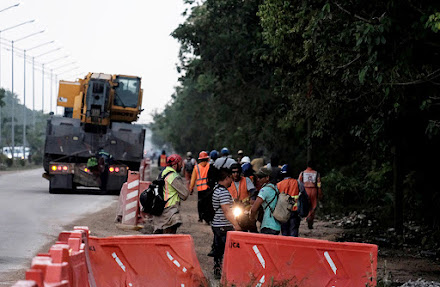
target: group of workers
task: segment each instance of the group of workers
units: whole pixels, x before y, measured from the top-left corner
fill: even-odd
[[[158,164],[161,171],[160,176],[166,175],[165,179],[164,198],[167,202],[163,214],[159,216],[153,216],[154,233],[176,233],[178,227],[182,224],[182,220],[179,209],[181,200],[186,200],[196,189],[198,197],[198,207],[199,222],[206,221],[211,225],[214,237],[212,251],[208,255],[214,257],[214,275],[218,278],[221,274],[221,267],[226,240],[227,231],[233,231],[260,232],[266,234],[290,236],[297,237],[301,219],[297,210],[297,202],[293,206],[290,218],[287,222],[281,223],[274,218],[273,213],[277,203],[279,193],[285,193],[291,196],[296,202],[301,191],[307,192],[310,202],[309,213],[306,218],[308,228],[312,229],[318,201],[322,196],[320,174],[314,169],[314,163],[308,162],[306,170],[302,171],[297,179],[294,178],[292,166],[288,164],[279,165],[276,158],[272,158],[270,163],[264,166],[264,157],[259,157],[252,160],[240,150],[236,159],[232,158],[228,149],[222,148],[220,154],[215,150],[209,152],[201,151],[198,156],[198,163],[189,151],[184,161],[179,155],[174,154],[167,157],[164,150],[159,158]],[[214,217],[208,217],[210,207]],[[179,174],[183,173],[186,182]]]

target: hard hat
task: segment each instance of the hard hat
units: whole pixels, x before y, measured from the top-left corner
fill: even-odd
[[[253,175],[253,171],[252,166],[250,163],[245,163],[241,165],[243,175],[246,177],[252,176]]]
[[[199,154],[199,155],[198,159],[200,160],[204,159],[208,159],[209,157],[208,153],[205,151],[201,151]]]
[[[186,155],[188,156],[186,157],[192,157],[192,152],[188,151]]]
[[[230,153],[228,148],[224,147],[223,149],[222,147],[221,154],[224,155],[229,155],[229,153]]]
[[[249,157],[248,156],[244,156],[241,160],[240,163],[242,164],[246,163],[250,163],[251,162]]]
[[[180,155],[176,154],[174,154],[170,155],[167,159],[167,165],[170,166],[177,164],[182,161],[182,159]]]
[[[218,157],[218,151],[216,150],[212,150],[210,153],[210,157],[212,160],[216,160]]]
[[[239,150],[237,154],[240,154],[238,155],[243,154],[244,154],[243,150]]]
[[[291,176],[292,172],[292,170],[289,164],[284,164],[281,168],[280,173],[285,177]]]

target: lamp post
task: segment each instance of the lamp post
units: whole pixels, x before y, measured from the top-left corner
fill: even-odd
[[[44,32],[44,30],[43,30],[36,32],[23,37],[16,40],[11,41],[12,51],[11,49],[12,67],[12,71],[11,76],[12,80],[11,85],[12,101],[11,120],[12,130],[11,135],[12,151],[12,155],[14,155],[15,143],[15,135],[14,112],[15,108],[14,93],[14,43],[18,42]],[[25,146],[26,145],[25,140],[25,121],[23,124],[23,150]],[[25,115],[25,89],[24,91],[24,117]],[[24,53],[24,63],[26,63],[26,58]],[[12,160],[14,160],[14,156],[12,156]]]
[[[32,110],[35,112],[35,57],[32,57],[32,92],[33,90],[32,97],[33,99]],[[26,53],[26,51],[28,52],[35,49],[51,44],[55,42],[54,40],[52,41],[46,42],[30,48],[25,50]],[[33,125],[35,128],[35,114],[34,112],[33,115]]]
[[[50,72],[50,105],[50,112],[54,111],[53,110],[52,108],[53,98],[53,69],[51,69]],[[67,55],[62,57],[61,57],[45,63],[47,65],[55,62],[69,57],[69,55]]]
[[[71,65],[76,64],[76,63],[74,60],[73,62],[67,63],[52,69],[51,72],[55,72],[55,71],[60,69]],[[60,74],[55,73],[55,94],[58,95],[58,88],[57,90],[58,84],[57,86],[58,80],[58,75]],[[57,104],[55,107],[55,114],[58,114],[57,108]],[[72,69],[68,70],[69,71]]]
[[[34,22],[36,20],[30,20],[10,27],[0,30],[0,87],[1,85],[1,33],[21,26],[26,24]],[[2,139],[1,135],[2,129],[2,123],[1,110],[1,106],[0,109],[0,147],[2,147]],[[11,8],[16,7],[21,3],[17,3],[19,4],[13,5],[4,9],[0,10],[0,12],[2,12]]]
[[[44,75],[45,69],[44,71],[45,63],[43,63],[42,66],[42,112],[44,115]],[[35,58],[36,58],[52,53],[60,50],[62,48],[60,47],[55,49],[54,49],[39,55],[34,57]]]

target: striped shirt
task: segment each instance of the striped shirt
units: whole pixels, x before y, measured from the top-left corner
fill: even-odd
[[[221,207],[221,205],[223,205],[228,204],[232,206],[233,202],[232,196],[230,194],[228,190],[224,187],[220,185],[216,185],[214,189],[213,195],[212,198],[212,202],[215,213],[213,220],[211,224],[212,227],[216,227],[233,226],[226,218]]]

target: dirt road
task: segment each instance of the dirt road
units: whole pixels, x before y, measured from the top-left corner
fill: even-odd
[[[421,278],[440,282],[440,265],[433,261],[413,255],[409,252],[388,250],[380,248],[379,253],[378,275],[380,279],[392,280],[395,282],[403,283],[411,279],[414,280]],[[182,213],[184,222],[178,232],[192,235],[195,245],[196,252],[202,268],[207,278],[212,282],[212,286],[218,286],[218,281],[213,279],[212,271],[213,265],[213,259],[205,255],[210,251],[212,239],[212,232],[210,226],[198,222],[196,206],[196,195],[192,195],[188,200],[182,203]],[[83,225],[89,227],[93,236],[103,237],[117,235],[141,234],[138,231],[124,230],[117,229],[114,223],[117,201],[117,197],[114,195],[114,202],[111,206],[100,211],[77,220],[73,223],[65,226],[65,230],[69,230],[76,225]],[[303,237],[328,240],[334,241],[338,238],[338,234],[342,233],[342,229],[329,222],[317,221],[313,230],[308,230],[305,224],[302,224],[300,231],[300,236]],[[7,278],[3,278],[1,286],[10,286],[12,282],[24,278],[24,270],[18,270],[8,274]],[[40,252],[44,252],[48,250],[50,245],[54,243],[55,238],[52,239]],[[386,286],[398,286],[397,284]]]

